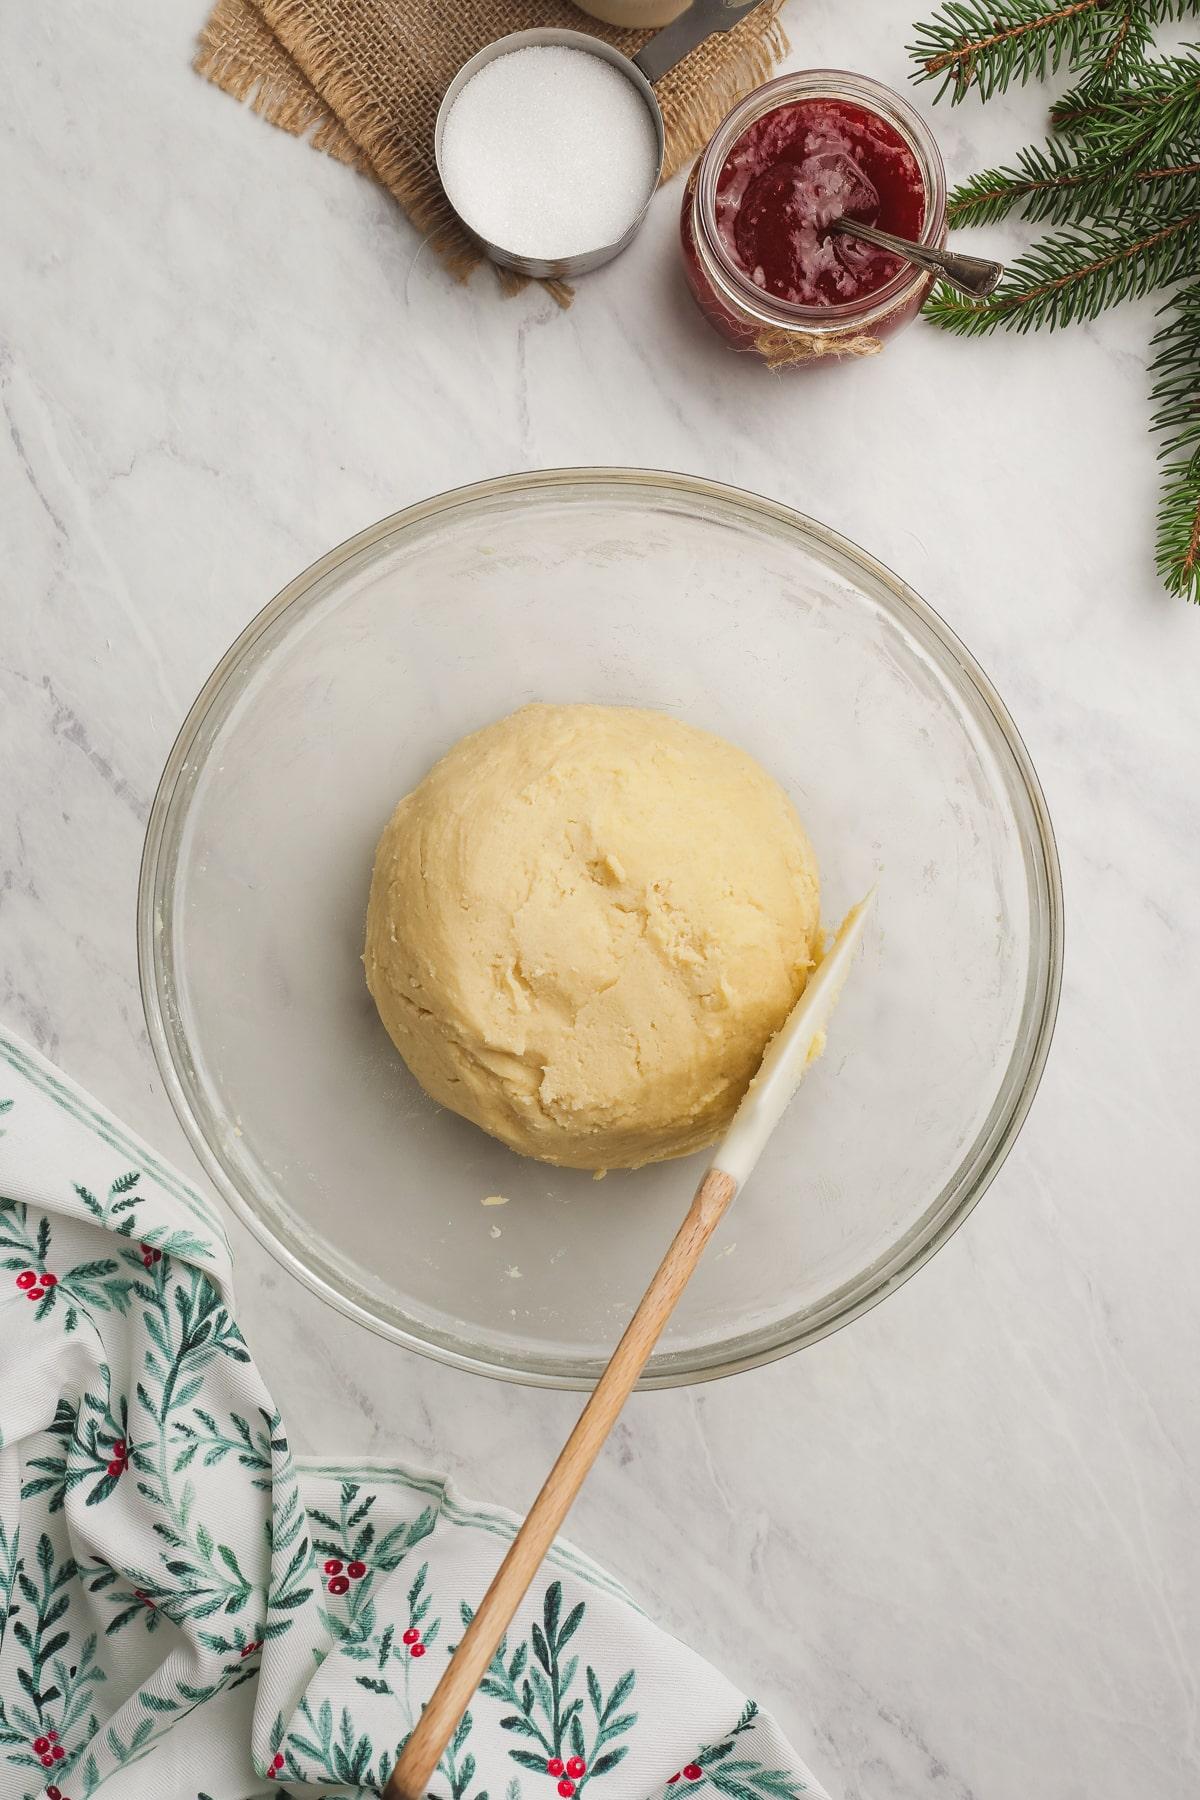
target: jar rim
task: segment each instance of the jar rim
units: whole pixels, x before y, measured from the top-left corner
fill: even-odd
[[[693,210],[697,236],[715,267],[708,272],[720,282],[726,298],[773,326],[793,326],[811,330],[844,330],[848,324],[865,325],[910,297],[915,289],[930,280],[926,273],[914,267],[899,272],[889,283],[856,300],[834,305],[811,306],[782,300],[752,282],[730,259],[716,227],[717,182],[731,149],[754,122],[785,105],[801,99],[847,100],[877,114],[899,132],[916,159],[924,188],[925,210],[919,242],[933,246],[939,243],[945,224],[946,184],[945,168],[937,142],[921,117],[904,97],[873,78],[842,69],[821,68],[789,72],[757,88],[729,112],[701,154],[694,179]]]

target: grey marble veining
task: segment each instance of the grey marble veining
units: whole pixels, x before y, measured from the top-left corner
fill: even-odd
[[[537,290],[504,301],[487,275],[455,287],[389,201],[360,178],[254,119],[187,69],[200,2],[61,3],[0,7],[0,63],[9,79],[0,130],[0,1012],[168,1152],[192,1166],[152,1065],[137,995],[133,919],[142,831],[158,773],[185,709],[212,665],[258,606],[314,556],[387,511],[447,486],[517,468],[606,461],[691,469],[779,497],[841,529],[897,569],[963,634],[1007,699],[1044,781],[1062,852],[1068,909],[1067,965],[1058,1040],[1031,1120],[989,1196],[950,1245],[884,1306],[801,1357],[714,1387],[637,1397],[577,1510],[572,1535],[615,1568],[656,1613],[761,1697],[844,1800],[1093,1800],[1101,1794],[1188,1800],[1200,1790],[1200,1637],[1197,1132],[1198,614],[1159,592],[1151,568],[1154,484],[1144,366],[1151,307],[1133,307],[1062,337],[960,344],[919,326],[876,363],[779,380],[725,350],[688,306],[676,261],[677,182],[657,198],[643,236],[563,313]],[[450,1469],[468,1491],[523,1504],[576,1409],[574,1398],[484,1385],[371,1340],[299,1288],[237,1229],[241,1308],[255,1351],[302,1448],[396,1455]],[[881,1],[792,0],[793,62],[857,67],[902,84],[909,11]],[[953,176],[1002,159],[1038,131],[1046,96],[1033,90],[932,115]],[[1001,253],[1023,241],[1016,224],[987,234]]]

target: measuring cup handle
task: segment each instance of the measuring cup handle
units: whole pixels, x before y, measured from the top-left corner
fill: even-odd
[[[708,37],[728,31],[764,0],[695,0],[680,16],[649,40],[632,60],[651,83],[657,82]]]

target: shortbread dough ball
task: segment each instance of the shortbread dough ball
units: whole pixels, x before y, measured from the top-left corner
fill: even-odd
[[[460,741],[397,806],[378,845],[368,911],[365,962],[368,985],[393,1041],[426,1093],[520,1152],[552,1164],[591,1169],[633,1167],[695,1151],[721,1135],[757,1068],[766,1044],[793,1006],[820,951],[819,892],[816,862],[796,811],[778,783],[747,753],[712,734],[652,711],[582,704],[528,706]]]

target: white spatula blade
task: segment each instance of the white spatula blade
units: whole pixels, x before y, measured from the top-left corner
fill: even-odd
[[[847,913],[831,947],[809,979],[799,1001],[765,1051],[762,1063],[735,1115],[728,1132],[714,1154],[712,1166],[731,1176],[740,1188],[749,1175],[797,1089],[836,1004],[863,933],[875,889]]]

